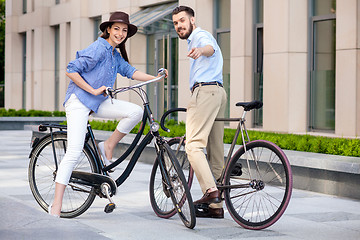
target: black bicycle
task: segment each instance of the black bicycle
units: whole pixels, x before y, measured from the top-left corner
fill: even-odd
[[[186,227],[193,229],[196,223],[195,211],[192,199],[188,185],[182,170],[175,156],[168,143],[159,133],[159,125],[154,119],[149,104],[148,96],[141,86],[164,79],[164,72],[161,77],[131,86],[115,89],[107,89],[107,94],[112,98],[118,93],[133,90],[140,96],[143,102],[144,112],[140,128],[133,141],[125,152],[113,163],[106,167],[101,159],[94,134],[90,124],[88,124],[86,137],[82,154],[72,174],[64,195],[62,209],[60,217],[67,218],[77,217],[86,211],[92,204],[96,196],[103,198],[107,198],[109,201],[104,210],[107,213],[112,212],[116,207],[111,197],[116,194],[117,187],[121,185],[128,177],[131,173],[141,154],[147,145],[154,139],[154,143],[157,156],[154,165],[159,167],[163,186],[163,190],[172,201],[172,207],[178,214]],[[29,156],[30,160],[28,174],[30,187],[33,195],[40,206],[46,211],[54,196],[55,180],[58,167],[66,151],[67,145],[67,137],[66,126],[53,124],[40,124],[39,131],[50,131],[43,138],[34,137],[31,152]],[[109,176],[108,171],[114,168],[124,161],[134,150],[133,155],[121,175],[115,181]],[[147,120],[150,125],[150,130],[140,142]]]
[[[235,105],[240,106],[244,109],[242,118],[219,118],[215,121],[233,121],[238,122],[238,126],[225,162],[223,172],[217,184],[218,189],[222,192],[222,198],[225,202],[228,210],[233,219],[241,226],[248,229],[258,230],[266,228],[275,223],[282,215],[286,209],[291,197],[293,181],[292,180],[292,173],[290,164],[284,152],[278,146],[271,142],[264,140],[250,140],[245,124],[246,113],[254,109],[258,109],[262,107],[262,102],[258,101],[240,102]],[[155,163],[151,174],[150,193],[152,206],[157,215],[164,218],[170,217],[177,212],[170,203],[168,196],[164,193],[163,188],[161,173],[158,166]],[[183,170],[187,180],[189,188],[191,188],[194,172],[190,165],[185,152],[185,144],[186,140],[184,136],[173,138],[167,142],[173,150]],[[168,115],[174,112],[186,112],[186,108],[175,108],[168,111],[162,116],[160,124],[164,131],[171,131],[165,127],[164,122]],[[196,206],[197,211],[208,211],[209,206],[204,204]],[[240,134],[242,146],[233,154],[237,140]]]

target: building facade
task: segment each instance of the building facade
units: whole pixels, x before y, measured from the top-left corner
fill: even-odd
[[[248,124],[265,131],[293,133],[313,133],[344,137],[359,137],[360,130],[360,0],[348,0],[344,1],[328,0],[183,0],[175,1],[152,0],[6,0],[6,25],[5,108],[49,110],[63,110],[63,101],[69,80],[64,74],[68,62],[75,58],[76,51],[85,48],[99,36],[98,24],[108,19],[111,13],[117,10],[129,12],[131,22],[138,26],[139,32],[126,43],[131,64],[140,70],[154,74],[157,68],[164,67],[169,68],[170,76],[166,81],[148,86],[147,91],[153,106],[155,116],[159,118],[164,110],[174,107],[186,107],[190,94],[188,86],[189,66],[186,41],[178,39],[171,22],[171,10],[178,5],[189,5],[196,11],[196,25],[214,34],[221,48],[224,59],[224,86],[228,94],[227,116],[238,117],[241,111],[235,107],[235,102],[259,99],[265,103],[263,109],[255,111],[248,120]],[[131,92],[122,94],[120,98],[140,104],[137,95]],[[116,86],[125,86],[134,82],[118,75]],[[185,116],[178,116],[179,120],[184,120]]]

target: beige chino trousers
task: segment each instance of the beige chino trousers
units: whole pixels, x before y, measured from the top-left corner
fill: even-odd
[[[186,127],[186,152],[190,163],[195,173],[204,194],[208,188],[216,187],[216,180],[220,178],[224,165],[224,146],[223,142],[224,126],[224,122],[220,121],[215,122],[215,118],[220,117],[224,117],[227,99],[226,92],[222,87],[215,85],[198,86],[193,92],[187,108]],[[205,147],[207,151],[208,159],[207,161],[204,151]]]

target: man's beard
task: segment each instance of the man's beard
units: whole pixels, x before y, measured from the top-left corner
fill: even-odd
[[[184,34],[186,35],[181,36],[179,32],[178,31],[177,33],[180,39],[188,39],[188,38],[191,34],[193,30],[193,26],[194,25],[190,24],[189,25],[188,31]],[[179,31],[179,29],[177,30]]]

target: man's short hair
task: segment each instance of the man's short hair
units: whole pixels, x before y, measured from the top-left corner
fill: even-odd
[[[172,12],[172,15],[175,15],[181,12],[185,11],[189,16],[194,17],[195,15],[195,13],[193,9],[187,6],[180,6],[176,7]]]

